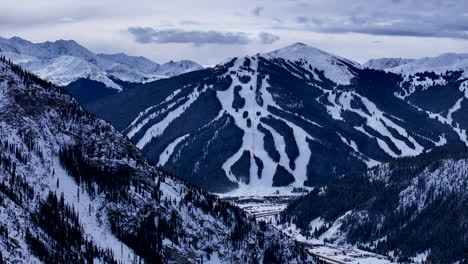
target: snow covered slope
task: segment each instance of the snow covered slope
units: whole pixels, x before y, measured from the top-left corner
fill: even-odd
[[[444,73],[448,71],[456,71],[461,70],[467,73],[468,69],[468,54],[447,53],[436,57],[430,57],[414,60],[408,63],[394,67],[388,70],[396,73],[409,74],[413,74],[419,72],[426,72]]]
[[[39,76],[52,82],[58,85],[67,85],[81,78],[94,80],[103,83],[109,88],[121,90],[125,87],[117,81],[136,83],[142,83],[173,76],[190,71],[203,68],[194,62],[190,61],[171,62],[161,65],[143,57],[135,57],[122,54],[115,54],[111,55],[103,54],[95,54],[72,40],[60,40],[53,42],[33,43],[18,37],[14,37],[10,39],[0,38],[0,54],[10,59],[14,62],[21,65]]]
[[[361,67],[359,63],[328,53],[316,48],[300,43],[296,43],[281,49],[262,55],[262,57],[270,59],[283,59],[298,63],[305,68],[313,67],[320,71],[324,71],[325,77],[338,84],[349,84],[350,80],[355,76],[352,71],[352,67],[357,68]]]
[[[438,75],[423,73],[405,75],[365,68],[356,63],[302,44],[298,43],[270,53],[235,58],[213,68],[144,85],[137,92],[129,90],[90,105],[88,109],[110,122],[123,132],[156,163],[194,183],[216,192],[232,191],[231,195],[266,195],[276,191],[291,192],[293,188],[320,184],[344,175],[360,172],[396,157],[413,156],[444,144],[468,144],[466,137],[467,122],[462,113],[468,106],[466,95],[468,80],[461,72],[451,72]]]
[[[399,159],[387,164],[380,165],[366,173],[337,180],[293,202],[281,215],[282,227],[293,230],[297,234],[301,234],[302,240],[312,242],[319,240],[338,245],[356,246],[392,257],[400,263],[413,259],[420,263],[462,263],[468,260],[467,246],[468,216],[468,149],[464,147],[444,147],[419,156]]]
[[[219,200],[205,191],[190,185],[149,164],[140,151],[136,148],[121,134],[107,123],[86,112],[71,96],[62,89],[42,80],[18,67],[0,59],[0,263],[208,263],[215,261],[219,263],[310,263],[304,249],[264,223],[258,224],[246,216],[240,209]]]
[[[401,65],[407,64],[415,60],[411,59],[397,58],[381,58],[379,59],[372,59],[363,64],[362,66],[365,67],[378,70],[383,70],[400,66]]]

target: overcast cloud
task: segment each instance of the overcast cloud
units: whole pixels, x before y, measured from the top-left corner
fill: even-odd
[[[191,59],[204,64],[214,64],[228,57],[269,51],[296,42],[302,42],[339,55],[362,62],[370,58],[381,57],[414,57],[433,56],[446,52],[468,53],[468,2],[464,0],[298,0],[277,1],[269,0],[240,0],[236,1],[218,0],[173,0],[169,1],[153,0],[116,1],[72,0],[15,0],[2,3],[0,18],[0,37],[18,36],[37,42],[60,39],[73,39],[94,51],[110,53],[125,52],[131,55],[142,55],[159,62],[175,59]]]

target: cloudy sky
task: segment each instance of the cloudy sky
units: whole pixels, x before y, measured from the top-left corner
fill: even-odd
[[[95,52],[108,53],[124,52],[131,55],[142,55],[159,62],[182,59],[191,59],[205,65],[215,64],[228,57],[270,51],[295,42],[302,42],[359,62],[378,57],[406,57],[415,58],[436,55],[447,52],[468,53],[468,0],[280,0],[169,0],[138,0],[126,1],[104,0],[16,0],[3,2],[0,11],[0,36],[7,37],[17,36],[36,42],[61,39],[73,39]]]

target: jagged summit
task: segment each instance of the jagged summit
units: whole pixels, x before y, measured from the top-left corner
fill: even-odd
[[[196,63],[191,61],[189,66],[187,61],[175,62],[166,69],[165,64],[161,65],[143,57],[129,56],[122,53],[110,55],[104,54],[96,54],[81,45],[73,40],[65,40],[49,41],[41,43],[33,43],[18,37],[14,37],[9,39],[0,38],[0,53],[38,75],[51,81],[58,85],[64,86],[81,79],[88,79],[102,83],[105,87],[120,90],[127,88],[122,82],[137,83],[142,83],[152,81],[163,78],[166,78],[193,70],[201,69],[202,67]]]
[[[11,41],[20,42],[27,43],[31,43],[31,42],[26,40],[22,38],[17,36],[14,36],[10,38]],[[3,37],[2,39],[4,39]]]

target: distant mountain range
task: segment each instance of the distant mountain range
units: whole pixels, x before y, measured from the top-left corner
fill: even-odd
[[[162,64],[156,63],[144,57],[129,56],[125,54],[95,54],[72,40],[58,40],[54,42],[34,43],[18,37],[8,39],[0,38],[0,54],[39,76],[60,86],[64,86],[81,101],[92,101],[104,95],[113,94],[125,89],[133,87],[139,84],[170,77],[202,68],[199,64],[186,60],[176,62],[172,61]]]
[[[124,133],[151,159],[168,170],[212,191],[242,194],[270,194],[278,189],[287,193],[296,187],[313,186],[347,175],[361,172],[394,158],[417,155],[446,144],[468,145],[467,133],[468,123],[464,114],[468,109],[468,75],[466,54],[450,54],[399,63],[383,63],[394,67],[377,70],[368,67],[382,63],[367,63],[367,68],[353,61],[298,43],[273,52],[231,59],[212,68],[146,84],[136,89],[123,92],[86,106],[91,111],[106,119]]]

